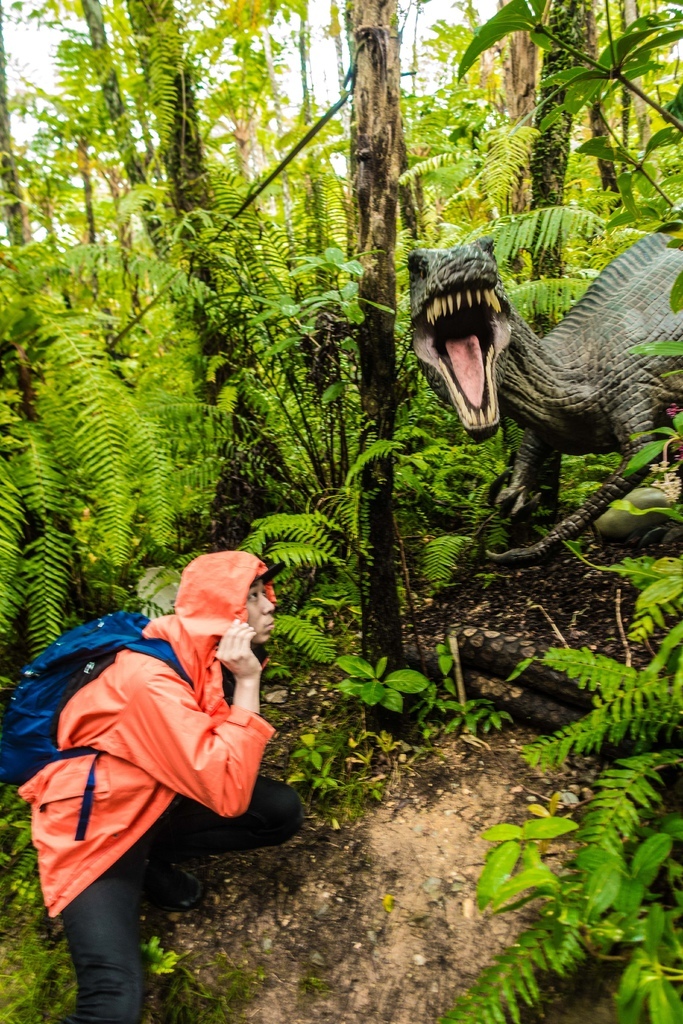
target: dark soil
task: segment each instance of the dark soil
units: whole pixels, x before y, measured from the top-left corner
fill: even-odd
[[[488,845],[479,837],[488,826],[501,821],[523,821],[528,803],[547,801],[555,790],[572,792],[584,800],[601,766],[595,759],[577,759],[551,778],[531,769],[520,756],[520,747],[536,735],[518,724],[476,746],[456,736],[442,737],[433,754],[416,759],[387,757],[388,780],[382,803],[369,808],[361,820],[335,829],[310,813],[301,833],[285,847],[240,855],[196,867],[207,889],[202,907],[189,915],[164,915],[149,908],[142,926],[147,935],[161,935],[162,946],[193,955],[190,964],[206,965],[220,953],[259,981],[241,1013],[260,1024],[429,1024],[446,1012],[492,958],[510,944],[534,913],[530,910],[494,917],[476,908],[476,884]],[[627,643],[618,622],[627,630],[638,594],[624,578],[591,568],[567,552],[545,566],[487,572],[460,581],[423,606],[420,618],[421,641],[431,651],[456,622],[521,635],[546,646],[584,646],[623,659]],[[299,691],[290,690],[276,713],[279,735],[264,769],[277,778],[287,777],[289,756],[301,732],[311,729],[311,700],[320,699],[321,713],[333,717],[339,695],[312,679]],[[565,983],[559,1003],[544,1008],[545,1019],[565,1024],[583,1019],[588,1004],[593,1020],[612,1024],[615,1018],[610,994],[600,996],[601,979],[589,983],[584,972],[576,990]],[[624,548],[588,549],[590,561],[607,567],[624,557]],[[648,652],[629,644],[634,665],[647,661]],[[671,549],[647,551],[657,556],[679,554]],[[210,980],[211,968],[198,967]]]

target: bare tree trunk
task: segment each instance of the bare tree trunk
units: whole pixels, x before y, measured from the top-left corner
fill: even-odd
[[[146,174],[131,131],[128,112],[122,100],[117,74],[112,62],[105,29],[102,8],[99,0],[82,0],[82,6],[93,49],[106,57],[106,66],[101,82],[102,93],[112,125],[126,173],[131,184],[138,185],[146,184]],[[144,222],[155,249],[159,249],[161,242],[161,226],[158,218],[154,215],[152,203],[145,203],[143,207]]]
[[[88,148],[88,144],[86,138],[79,138],[77,146],[77,159],[79,171],[83,182],[87,230],[87,239],[89,244],[93,245],[97,242],[93,204],[93,195]]]
[[[284,121],[282,111],[281,99],[273,60],[270,33],[265,25],[262,29],[262,38],[270,82],[279,139],[284,135]],[[289,177],[285,169],[281,174],[282,184],[282,190],[285,226],[289,244],[291,257],[295,255],[296,248],[292,214],[292,204]]]
[[[634,93],[630,93],[636,120],[640,148],[644,150],[651,136],[651,128],[648,105],[642,98]],[[637,0],[624,0],[624,27],[628,26],[639,17]],[[635,84],[642,88],[642,79],[635,79]]]
[[[507,49],[503,65],[503,78],[506,106],[511,122],[517,124],[525,119],[529,119],[536,103],[537,49],[527,32],[514,32],[509,36]],[[527,166],[521,174],[519,182],[511,197],[512,213],[521,213],[528,209],[530,200],[528,181],[531,169]],[[510,0],[499,0],[499,10]]]
[[[2,7],[0,2],[0,178],[4,190],[12,199],[4,203],[3,209],[8,238],[12,245],[23,245],[31,240],[31,231],[27,208],[25,204],[12,149],[11,128],[8,101]]]
[[[586,52],[597,59],[597,30],[594,6],[594,0],[586,0]],[[604,137],[610,135],[602,115],[600,101],[591,105],[589,112],[589,118],[592,137]],[[598,165],[603,191],[609,191],[618,192],[615,167],[612,162],[598,159]]]
[[[309,30],[307,22],[307,13],[301,16],[300,24],[299,37],[300,70],[303,101],[303,119],[305,124],[312,124],[312,114],[308,72],[308,60]]]
[[[394,258],[402,136],[400,97],[399,48],[396,0],[357,0],[353,12],[357,72],[354,91],[354,124],[351,149],[358,214],[358,247],[365,270],[359,288],[366,318],[358,333],[361,370],[361,402],[367,421],[366,440],[390,440],[393,436],[396,408],[395,377],[395,322],[396,290]],[[402,662],[401,623],[396,580],[392,502],[393,470],[391,456],[370,461],[363,474],[364,504],[368,522],[369,563],[362,566],[363,620],[364,652],[372,659],[385,654],[393,668]],[[378,303],[392,311],[387,312],[369,303]]]

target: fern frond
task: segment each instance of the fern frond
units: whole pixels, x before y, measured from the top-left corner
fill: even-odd
[[[497,262],[502,265],[509,263],[522,250],[530,251],[535,255],[559,245],[564,246],[569,238],[579,237],[588,239],[604,231],[604,220],[592,211],[576,206],[546,207],[522,214],[500,218],[495,224],[493,232]]]
[[[530,1006],[537,1002],[540,995],[536,978],[537,971],[551,970],[562,976],[577,968],[585,956],[578,927],[565,923],[561,925],[552,917],[547,916],[520,935],[511,947],[495,958],[494,963],[483,971],[473,986],[458,999],[453,1009],[440,1019],[439,1024],[507,1024],[502,1006],[506,1006],[514,1022],[519,1022],[519,1000]]]
[[[532,145],[539,134],[538,130],[530,126],[517,126],[511,131],[507,125],[490,131],[487,136],[489,143],[482,175],[483,191],[490,204],[499,211],[505,211],[512,192],[518,187],[521,174],[528,165]]]
[[[290,642],[304,651],[307,656],[317,662],[328,664],[334,660],[337,654],[335,642],[317,626],[308,620],[300,617],[277,613],[277,632],[285,635]]]
[[[451,580],[454,571],[459,562],[471,546],[471,538],[467,536],[455,535],[442,535],[428,542],[422,553],[422,564],[427,579],[434,584],[446,584]]]
[[[532,320],[537,317],[545,316],[558,321],[582,296],[590,285],[590,280],[579,278],[566,277],[559,279],[549,279],[545,278],[506,287],[510,298],[517,309],[525,319]]]
[[[399,179],[399,184],[404,185],[408,184],[425,175],[446,166],[453,164],[457,161],[459,155],[456,149],[454,148],[436,154],[415,164],[406,171],[402,173]]]

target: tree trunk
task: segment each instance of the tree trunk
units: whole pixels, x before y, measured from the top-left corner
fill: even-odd
[[[597,29],[594,6],[594,0],[587,0],[586,7],[586,52],[596,60],[598,55],[597,38]],[[600,101],[590,105],[589,116],[592,137],[605,137],[610,135],[603,116]],[[603,191],[609,191],[618,192],[615,167],[612,162],[598,159],[598,165]]]
[[[4,191],[13,198],[4,203],[3,209],[8,238],[12,245],[23,245],[31,240],[31,229],[13,154],[8,100],[6,70],[6,56],[4,44],[3,19],[2,7],[0,2],[0,178]]]
[[[545,207],[562,205],[566,170],[569,156],[572,116],[564,111],[559,119],[543,130],[534,144],[531,161],[532,187],[532,209]],[[550,16],[549,26],[555,35],[576,48],[581,48],[583,41],[583,5],[581,0],[553,0]],[[548,78],[575,65],[574,58],[556,46],[544,54],[539,100],[541,104],[535,119],[537,129],[549,110],[550,97],[555,106],[564,102],[565,90],[557,91],[557,83],[548,84]],[[534,261],[534,276],[561,277],[563,272],[561,243],[542,251]]]
[[[651,136],[651,128],[648,104],[638,94],[630,93],[637,126],[640,150],[644,150]],[[624,0],[624,28],[628,26],[639,17],[637,0]],[[642,79],[635,79],[633,83],[642,89]]]
[[[89,244],[95,245],[97,241],[93,205],[93,193],[90,169],[90,163],[88,149],[88,141],[84,138],[79,138],[77,145],[77,159],[79,171],[83,182],[87,230],[87,240]]]
[[[271,40],[268,29],[265,25],[262,29],[262,37],[271,89],[279,140],[284,136],[284,123],[280,93],[277,80],[272,53]],[[295,236],[293,226],[291,193],[288,173],[285,169],[281,174],[283,203],[285,224],[290,250],[290,256],[294,256],[296,251]]]
[[[395,377],[395,322],[396,290],[394,258],[402,136],[400,101],[399,46],[396,0],[356,0],[353,15],[357,71],[354,92],[354,120],[351,153],[358,218],[358,248],[364,268],[359,291],[366,319],[358,331],[361,372],[361,403],[368,422],[364,433],[366,441],[392,439],[396,408]],[[393,467],[390,456],[372,460],[363,471],[364,510],[368,525],[368,558],[361,571],[364,653],[372,659],[386,654],[391,668],[402,662],[402,639],[396,575],[392,503]],[[389,313],[369,303],[388,307]]]
[[[171,0],[128,0],[128,12],[136,37],[141,63],[152,92],[151,98],[157,120],[161,152],[171,186],[171,195],[174,208],[178,214],[189,213],[196,209],[207,209],[211,204],[205,160],[196,104],[194,69],[186,57],[177,17]],[[156,49],[160,49],[163,59],[157,62],[159,67],[163,66],[162,81],[153,80],[149,73],[149,67]]]
[[[517,124],[525,119],[529,119],[536,101],[537,49],[527,32],[514,32],[509,36],[507,50],[503,65],[503,78],[506,107],[512,124]],[[527,167],[522,173],[518,184],[512,194],[511,203],[512,213],[521,213],[528,209],[530,200],[528,184],[531,169]],[[499,10],[510,0],[499,0]]]

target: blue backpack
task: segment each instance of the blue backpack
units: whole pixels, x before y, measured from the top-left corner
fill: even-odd
[[[112,663],[120,650],[129,649],[165,661],[188,685],[193,684],[180,664],[170,644],[163,639],[147,639],[141,634],[150,620],[141,614],[116,612],[70,630],[52,643],[40,656],[22,669],[20,681],[12,696],[3,719],[0,743],[0,781],[20,785],[24,783],[49,763],[86,754],[94,754],[84,796],[75,840],[84,840],[93,801],[96,762],[100,752],[91,746],[62,750],[55,745],[59,715],[68,699]]]

